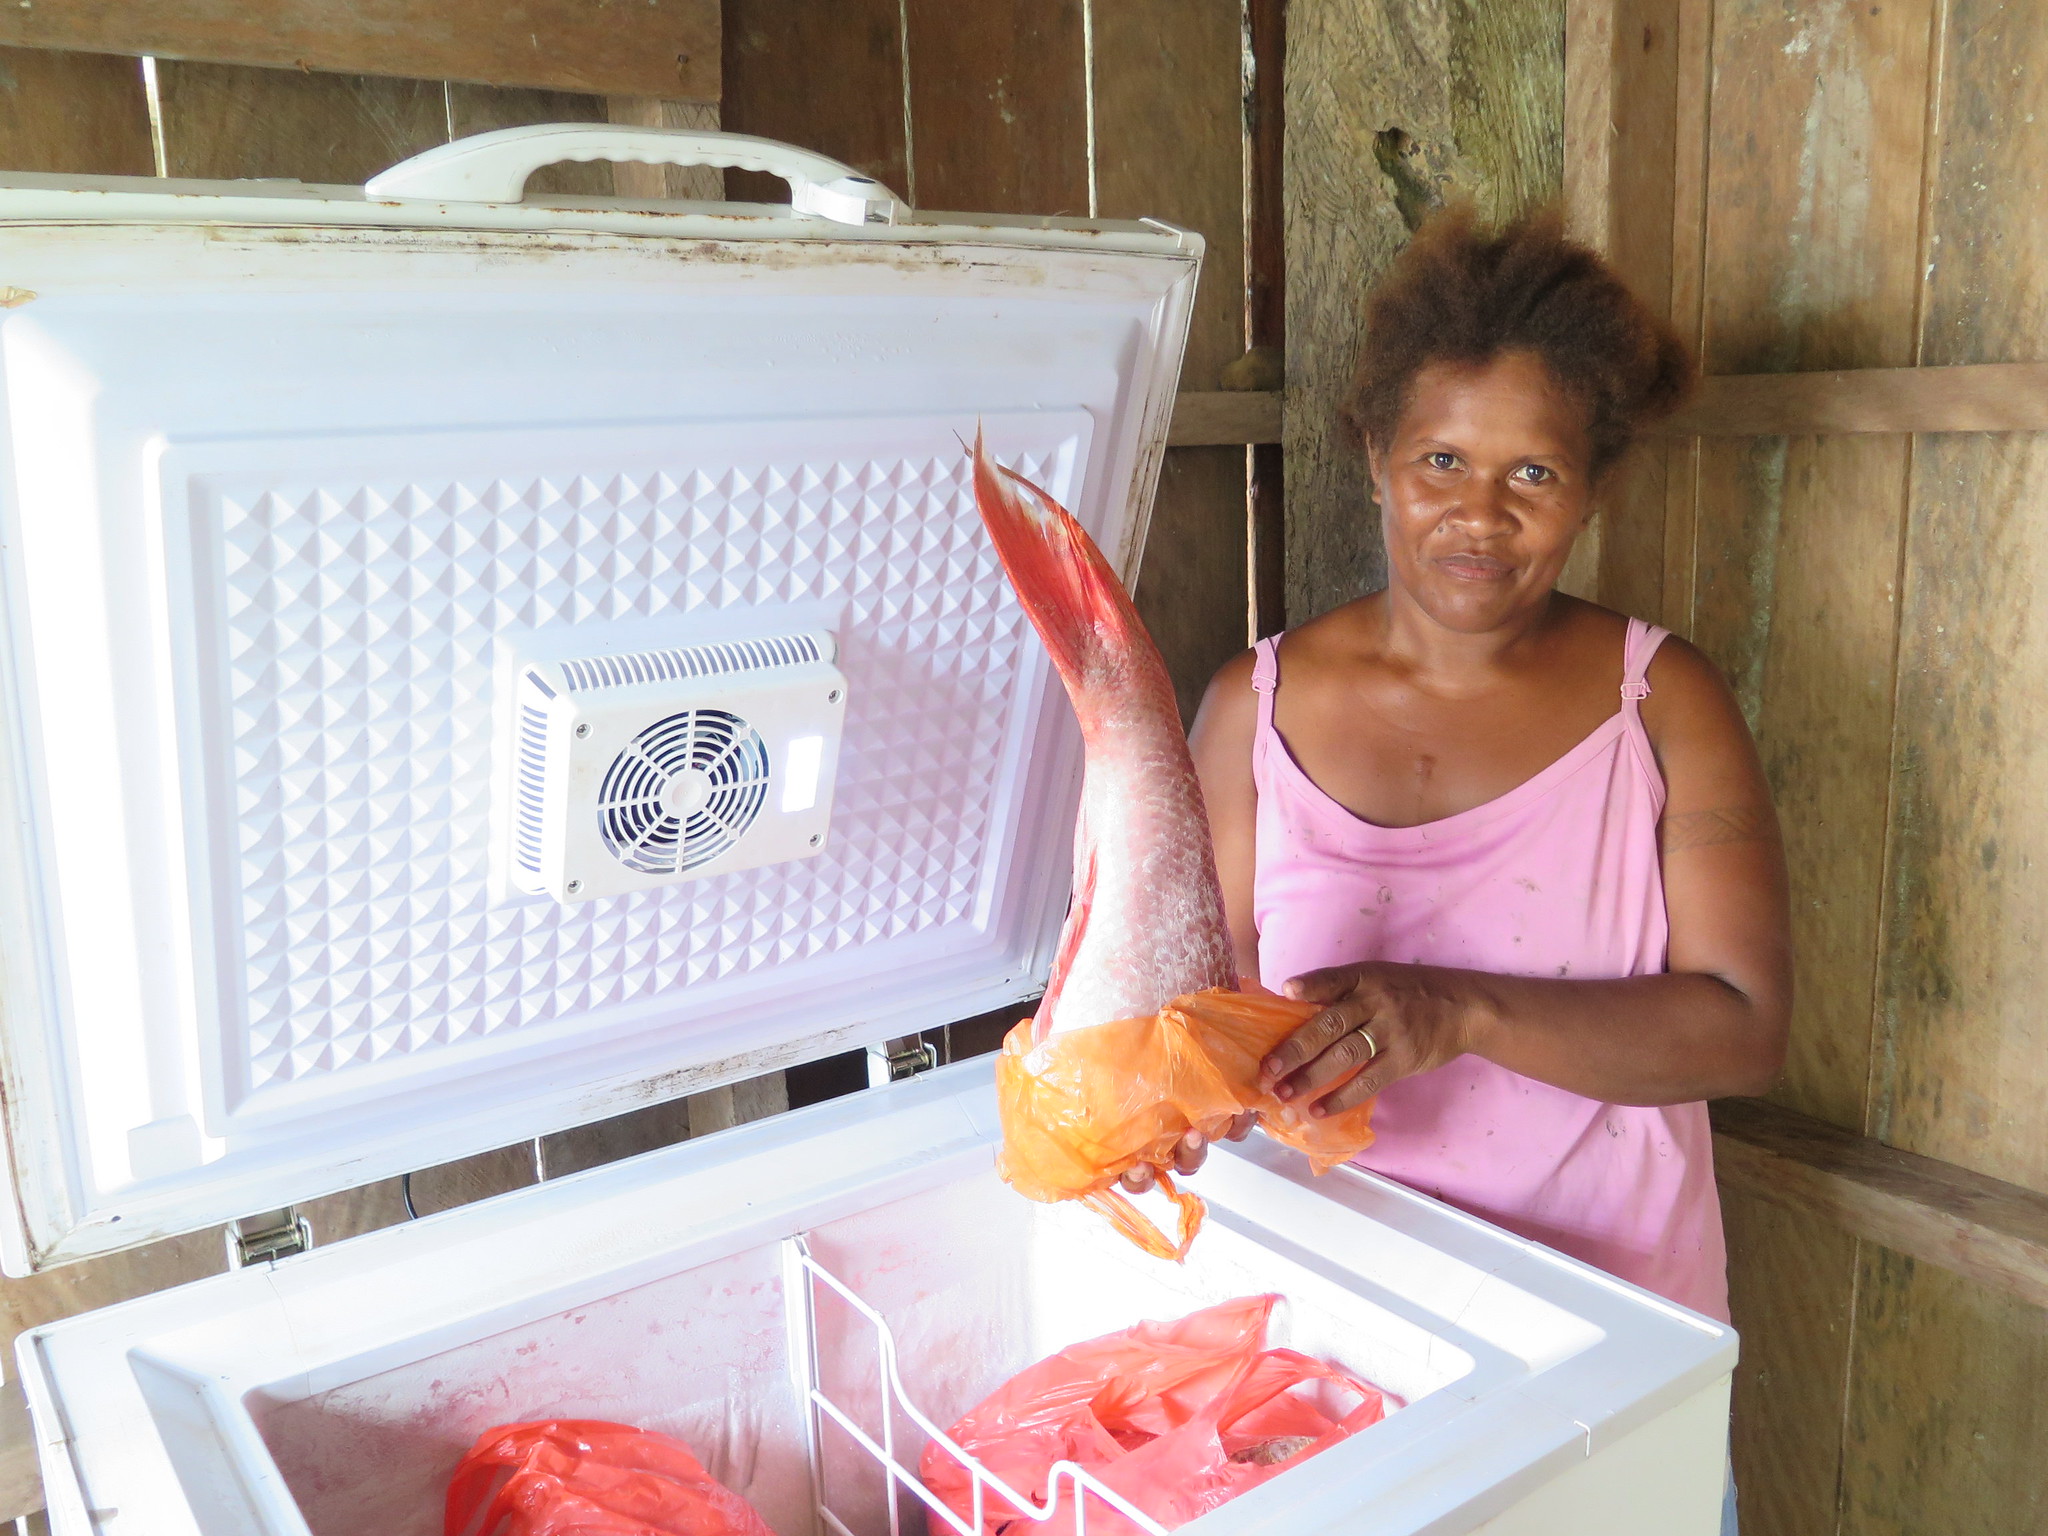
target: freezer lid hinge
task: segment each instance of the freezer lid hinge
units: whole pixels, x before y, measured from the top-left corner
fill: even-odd
[[[230,1269],[239,1269],[253,1264],[271,1262],[308,1251],[314,1244],[309,1221],[293,1207],[288,1207],[241,1219],[225,1228],[227,1259]]]
[[[876,1087],[905,1080],[934,1069],[939,1063],[936,1047],[915,1034],[874,1044],[867,1048],[870,1087]]]

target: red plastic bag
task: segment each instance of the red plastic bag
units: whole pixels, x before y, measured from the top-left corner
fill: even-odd
[[[712,1479],[683,1443],[669,1436],[603,1421],[554,1420],[503,1425],[486,1431],[463,1457],[447,1490],[444,1536],[774,1536],[746,1501]]]
[[[1148,1322],[1065,1349],[1020,1373],[951,1427],[949,1437],[1011,1487],[1043,1508],[1053,1463],[1072,1460],[1168,1530],[1195,1518],[1384,1417],[1384,1396],[1364,1381],[1293,1351],[1261,1349],[1275,1295],[1229,1301],[1169,1323]],[[1074,1530],[1071,1483],[1063,1480],[1059,1508],[1041,1525],[990,1490],[985,1496],[983,1536],[1025,1536]],[[973,1520],[973,1480],[959,1460],[934,1440],[920,1458],[923,1483],[967,1523]],[[1099,1498],[1088,1498],[1087,1536],[1133,1536],[1140,1528]],[[1361,1400],[1339,1420],[1294,1389],[1328,1381]],[[943,1519],[928,1517],[931,1536],[953,1536]]]

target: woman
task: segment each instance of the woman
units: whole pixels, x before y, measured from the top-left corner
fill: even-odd
[[[1749,732],[1725,682],[1697,650],[1651,626],[1553,591],[1600,483],[1641,426],[1676,404],[1690,378],[1684,349],[1597,259],[1540,217],[1491,236],[1453,213],[1423,229],[1370,300],[1367,344],[1347,417],[1368,457],[1386,539],[1388,585],[1236,658],[1213,681],[1192,734],[1239,964],[1246,976],[1325,1006],[1265,1063],[1266,1081],[1328,1113],[1377,1094],[1376,1143],[1357,1162],[1716,1318],[1727,1319],[1725,1258],[1704,1099],[1762,1091],[1782,1066],[1791,994],[1786,885],[1775,815]]]

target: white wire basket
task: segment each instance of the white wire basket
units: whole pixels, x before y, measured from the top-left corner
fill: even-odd
[[[905,1493],[929,1510],[926,1529],[935,1535],[980,1536],[993,1495],[1030,1520],[1045,1521],[1070,1514],[1074,1536],[1087,1536],[1090,1506],[1098,1501],[1150,1536],[1167,1536],[1166,1529],[1073,1461],[1059,1461],[1049,1470],[1045,1500],[1032,1501],[962,1448],[920,1408],[901,1380],[895,1337],[887,1320],[812,1255],[804,1238],[798,1235],[785,1241],[786,1294],[790,1299],[791,1355],[804,1405],[814,1503],[822,1527],[836,1536],[878,1536],[848,1523],[835,1508],[827,1455],[829,1436],[836,1432],[881,1470],[888,1536],[904,1536],[918,1527],[906,1522]],[[822,1287],[872,1330],[877,1392],[873,1429],[863,1426],[857,1413],[828,1393],[822,1379],[818,1301]],[[931,1490],[899,1455],[898,1418],[915,1426],[968,1474],[972,1491],[971,1518],[965,1519]]]

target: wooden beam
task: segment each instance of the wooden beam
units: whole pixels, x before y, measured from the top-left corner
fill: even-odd
[[[1837,371],[1718,376],[1706,378],[1693,402],[1658,429],[1664,436],[1764,436],[1822,434],[1981,432],[2048,430],[2048,363],[2008,363],[1914,368],[1880,368]]]
[[[1277,443],[1280,439],[1283,399],[1279,392],[1227,391],[1184,391],[1178,395],[1169,432],[1168,446],[1181,447]]]
[[[1177,385],[1184,390],[1214,390],[1246,350],[1243,0],[1126,0],[1118,5],[1095,4],[1087,58],[1092,70],[1093,138],[1081,146],[1093,164],[1096,214],[1107,219],[1152,216],[1201,233],[1207,248]],[[1191,720],[1215,672],[1246,647],[1248,598],[1246,449],[1241,445],[1176,448],[1163,456],[1133,601],[1161,651],[1184,719]]]
[[[1711,1105],[1717,1171],[1722,1182],[1753,1196],[1807,1215],[1907,1256],[1956,1273],[2040,1307],[2048,1307],[2048,1196],[1932,1158],[1905,1152],[1761,1100],[1731,1099]]]
[[[1284,187],[1286,0],[1245,0],[1245,38],[1252,71],[1244,99],[1246,208],[1246,327],[1251,356],[1269,360],[1275,379],[1284,374],[1286,284]],[[1256,444],[1251,455],[1248,491],[1248,643],[1284,631],[1286,590],[1284,452],[1279,442]]]
[[[594,5],[578,0],[360,0],[344,6],[325,0],[184,0],[174,5],[139,5],[130,0],[39,0],[0,8],[0,44],[364,75],[403,77],[714,102],[720,95],[720,0],[636,0],[630,5]]]
[[[1673,289],[1678,128],[1680,0],[1565,0],[1564,205],[1569,231],[1601,252],[1653,311],[1669,316]],[[1624,460],[1600,491],[1600,514],[1580,537],[1558,582],[1561,589],[1631,613],[1673,622],[1662,610],[1668,446],[1657,444]]]

